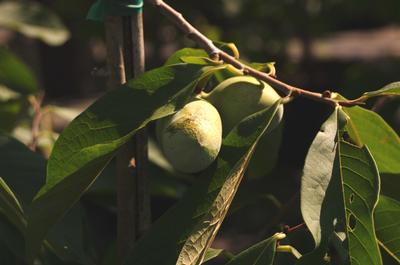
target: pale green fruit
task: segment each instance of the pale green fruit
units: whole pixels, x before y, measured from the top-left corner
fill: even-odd
[[[237,124],[244,118],[254,113],[273,105],[280,97],[274,89],[264,82],[250,76],[237,76],[224,80],[209,93],[203,93],[201,97],[215,106],[220,114],[223,124],[223,133],[225,135]],[[283,106],[281,105],[270,126],[270,130],[276,127],[282,119],[283,113]]]
[[[220,150],[222,142],[222,125],[220,116],[215,107],[206,101],[202,100],[196,100],[187,104],[175,114],[162,119],[157,122],[156,129],[156,133],[162,149],[166,157],[176,170],[186,173],[195,173],[203,170],[209,166],[216,158]]]

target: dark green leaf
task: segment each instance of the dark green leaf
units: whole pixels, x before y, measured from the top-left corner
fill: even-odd
[[[226,265],[272,265],[274,262],[274,258],[275,256],[277,239],[275,237],[271,237],[254,245],[232,258]]]
[[[44,183],[44,178],[46,161],[39,155],[29,150],[26,146],[14,139],[4,135],[0,135],[0,174],[5,176],[5,180],[10,188],[14,191],[16,197],[20,200],[25,212],[30,209],[30,204],[35,194]],[[51,245],[51,251],[56,251],[57,255],[68,260],[87,260],[84,253],[82,243],[82,225],[81,223],[82,217],[77,207],[51,229],[48,240]],[[12,233],[15,242],[8,242],[14,251],[19,251],[18,256],[23,257],[25,253],[24,248],[18,250],[19,246],[24,244],[23,238],[26,228],[26,221],[21,210],[18,214],[19,219],[18,223],[10,222],[20,230],[16,232],[10,225],[4,222],[0,223],[0,233],[7,234]]]
[[[0,85],[4,85],[9,89],[16,92],[23,94],[31,94],[37,92],[38,88],[38,83],[34,75],[27,65],[26,65],[18,58],[6,49],[4,48],[0,48]]]
[[[37,38],[50,45],[60,45],[64,43],[68,40],[70,34],[57,15],[44,6],[36,2],[25,2],[8,1],[0,3],[0,25],[22,33],[28,37]]]
[[[112,91],[100,99],[81,114],[65,129],[56,142],[48,163],[46,185],[39,191],[32,205],[33,210],[28,222],[28,244],[32,251],[32,256],[37,249],[38,244],[44,237],[50,226],[56,222],[80,197],[91,185],[99,174],[114,155],[118,148],[128,141],[131,136],[138,130],[142,128],[149,122],[171,114],[185,104],[192,96],[193,91],[198,79],[212,73],[216,68],[203,67],[195,65],[177,64],[156,69],[148,72],[118,89]]]
[[[0,176],[0,213],[1,213],[7,217],[10,222],[22,231],[24,231],[26,223],[23,215],[23,211],[22,208],[17,199],[12,191]]]
[[[25,210],[26,210],[36,193],[44,183],[44,178],[46,162],[40,155],[29,150],[25,145],[14,139],[5,135],[0,134],[0,174],[13,191]]]
[[[272,107],[255,114],[240,123],[223,141],[223,145],[219,155],[217,161],[198,177],[198,181],[192,186],[181,200],[155,223],[150,231],[137,243],[126,264],[157,264],[161,265],[178,264],[183,265],[200,264],[203,259],[219,228],[234,197],[250,158],[259,139],[268,128],[269,124],[276,112],[279,102]],[[179,229],[171,229],[171,227],[179,227]]]
[[[375,220],[375,225],[377,237],[378,242],[381,247],[399,263],[400,263],[400,203],[397,201],[388,197],[381,195],[377,206],[374,214]]]
[[[321,129],[314,141],[307,156],[302,182],[301,195],[301,208],[303,217],[315,240],[316,250],[310,254],[303,257],[298,264],[310,264],[317,261],[321,263],[330,244],[336,249],[336,255],[330,253],[332,259],[342,259],[343,264],[382,264],[379,249],[376,243],[373,222],[373,212],[378,199],[379,187],[379,174],[372,156],[366,147],[358,147],[347,142],[342,139],[343,132],[337,130],[337,111],[335,111]],[[347,251],[348,257],[344,257]]]
[[[254,155],[251,160],[248,171],[247,170],[246,175],[250,178],[257,178],[265,176],[273,170],[278,160],[279,156],[279,152],[281,144],[282,139],[283,127],[284,122],[280,122],[277,127],[272,130],[262,137],[259,143],[256,148]]]
[[[371,152],[378,166],[379,171],[382,173],[400,174],[400,138],[394,131],[378,114],[360,107],[353,107],[351,108],[344,108],[345,112],[349,115],[350,119],[347,127],[351,138],[356,144],[361,146],[363,144],[367,145]]]

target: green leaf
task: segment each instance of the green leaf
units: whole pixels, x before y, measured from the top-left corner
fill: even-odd
[[[277,240],[275,237],[271,237],[254,245],[242,252],[232,258],[226,265],[270,265],[274,264],[274,259],[276,250]]]
[[[208,57],[208,54],[202,49],[186,48],[184,48],[177,51],[170,56],[165,63],[164,66],[173,65],[173,64],[182,63],[182,62],[181,58],[184,57]]]
[[[363,94],[360,98],[361,99],[367,99],[373,97],[380,96],[395,95],[399,96],[400,94],[400,82],[393,82],[376,91],[367,92]]]
[[[254,114],[243,121],[224,138],[222,148],[216,162],[200,175],[197,180],[180,201],[157,221],[153,225],[151,229],[136,245],[126,263],[130,265],[155,264],[163,265],[176,264],[184,265],[200,264],[212,242],[228,210],[257,143],[268,127],[270,122],[275,114],[279,103],[268,109]],[[179,227],[179,229],[171,229],[171,227]]]
[[[240,57],[239,51],[234,43],[229,43],[218,41],[213,41],[213,44],[220,49],[225,50],[228,52],[231,52],[233,57],[238,58]]]
[[[7,184],[21,203],[21,207],[26,212],[30,210],[30,204],[35,194],[44,183],[44,178],[46,162],[39,154],[33,152],[24,145],[13,138],[0,134],[0,175],[3,175]],[[52,228],[47,239],[51,243],[46,243],[48,247],[51,245],[50,252],[56,251],[56,255],[68,260],[87,260],[82,243],[82,216],[79,210],[79,204],[59,222]],[[14,252],[18,251],[17,255],[22,258],[25,253],[19,246],[24,244],[23,236],[26,232],[26,220],[21,210],[15,213],[19,220],[18,222],[10,222],[20,231],[13,231],[13,229],[8,223],[0,222],[0,234],[9,236],[3,238],[10,238],[12,233],[15,240],[8,245]],[[15,204],[15,207],[21,208]]]
[[[26,223],[23,215],[23,211],[21,206],[11,189],[8,186],[0,176],[0,213],[2,213],[7,217],[9,221],[22,231],[24,231]]]
[[[378,242],[381,247],[399,263],[400,263],[400,230],[399,226],[400,216],[400,203],[397,201],[388,197],[381,195],[377,206],[375,212],[375,225],[377,237]]]
[[[203,67],[195,65],[177,64],[152,70],[129,82],[120,88],[110,92],[104,96],[82,113],[65,129],[56,142],[48,163],[46,183],[36,196],[32,206],[33,210],[28,222],[28,246],[33,256],[37,250],[38,243],[44,238],[50,226],[56,222],[80,197],[91,185],[99,174],[114,155],[120,146],[127,142],[136,131],[142,128],[149,122],[171,114],[185,104],[192,96],[193,90],[199,79],[213,73],[218,67]]]
[[[307,155],[301,189],[301,208],[304,219],[315,240],[316,250],[300,259],[299,264],[310,264],[317,261],[321,263],[330,245],[336,248],[336,253],[348,253],[348,258],[343,255],[339,256],[344,264],[382,264],[379,248],[375,240],[375,235],[373,219],[373,212],[377,203],[380,185],[378,171],[374,160],[367,147],[359,147],[342,140],[343,131],[338,131],[337,116],[336,110],[324,124],[313,142]]]
[[[38,88],[38,83],[33,73],[29,67],[25,64],[17,57],[6,49],[0,47],[0,84],[5,86],[12,91],[14,91],[24,95],[31,94],[37,92]],[[3,94],[6,92],[2,89]]]
[[[264,63],[248,63],[249,66],[259,71],[265,72],[269,74],[275,75],[276,74],[276,70],[274,64],[275,66],[275,62],[268,62]]]
[[[277,162],[279,157],[279,153],[282,140],[283,126],[284,122],[280,122],[277,127],[272,130],[262,137],[257,147],[249,165],[248,171],[246,172],[246,176],[250,178],[259,178],[265,176],[273,170]]]
[[[379,172],[383,173],[400,174],[400,138],[396,133],[378,114],[360,107],[353,107],[351,108],[344,108],[344,111],[349,115],[350,120],[347,126],[349,134],[352,139],[356,144],[361,146],[363,144],[367,145],[371,152],[379,168]]]
[[[8,185],[13,191],[25,210],[27,210],[33,198],[36,193],[44,183],[44,178],[46,162],[39,154],[33,152],[20,142],[13,138],[2,134],[0,134],[0,175],[5,177],[4,179]]]
[[[49,45],[62,45],[68,40],[70,36],[69,32],[56,14],[44,6],[36,2],[25,2],[8,1],[0,3],[0,26],[14,30],[28,37],[37,38]]]
[[[217,249],[209,248],[206,253],[204,259],[202,263],[204,263],[217,257],[222,253],[225,251],[222,249]]]

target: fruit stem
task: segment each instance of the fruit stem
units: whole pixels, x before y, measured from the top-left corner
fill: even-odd
[[[300,96],[324,103],[328,104],[334,107],[338,105],[350,107],[351,106],[359,105],[363,104],[363,101],[357,100],[337,100],[323,94],[296,87],[288,84],[273,77],[269,74],[259,71],[242,63],[236,58],[223,51],[214,45],[214,43],[186,20],[183,15],[162,0],[146,0],[156,8],[182,31],[186,36],[194,41],[209,54],[210,58],[218,60],[220,59],[230,64],[238,70],[266,82],[272,86],[277,88],[286,94],[291,94],[293,96]]]

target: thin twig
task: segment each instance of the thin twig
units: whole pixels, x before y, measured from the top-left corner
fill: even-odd
[[[36,97],[32,97],[31,100],[31,104],[33,108],[34,114],[32,121],[31,128],[31,141],[28,145],[28,146],[32,151],[36,151],[37,146],[41,120],[42,118],[42,112],[41,108],[44,97],[44,92],[40,92]]]
[[[208,53],[211,58],[220,59],[232,65],[239,70],[246,74],[262,80],[279,89],[286,94],[290,93],[294,96],[300,96],[328,104],[334,106],[338,105],[345,106],[352,106],[359,105],[363,103],[355,100],[345,101],[340,101],[330,98],[323,94],[296,87],[285,83],[273,77],[266,73],[257,70],[244,64],[232,56],[215,46],[213,42],[188,22],[183,16],[183,15],[167,4],[162,0],[148,0],[148,2],[158,9],[164,15],[178,27],[189,38],[196,42],[196,43]]]

